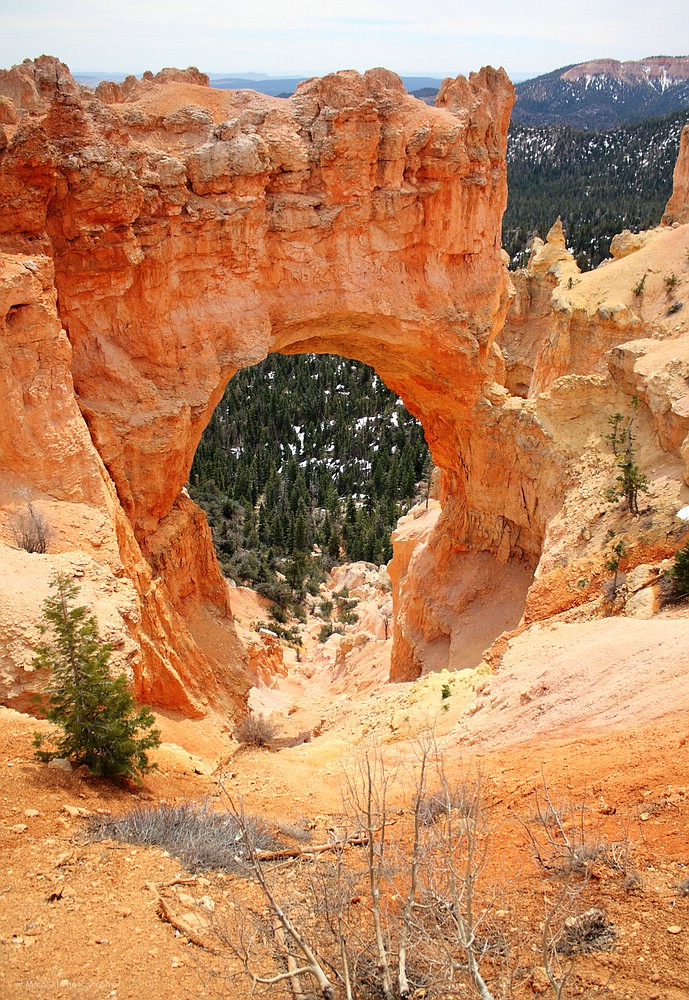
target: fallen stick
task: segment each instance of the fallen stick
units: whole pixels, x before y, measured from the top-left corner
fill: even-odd
[[[273,851],[256,851],[256,859],[260,862],[280,860],[324,853],[330,851],[338,851],[347,846],[367,846],[369,836],[365,833],[351,836],[345,839],[311,847],[301,847],[289,848]],[[392,821],[388,821],[387,825],[392,825]]]
[[[215,954],[219,954],[221,950],[204,939],[184,918],[177,915],[167,902],[161,895],[155,883],[147,882],[147,887],[158,896],[158,903],[157,910],[158,914],[163,921],[167,922],[192,942],[196,946]]]
[[[186,877],[178,876],[168,881],[153,883],[149,883],[154,886],[155,886],[156,890],[172,887],[176,885],[185,885],[197,883],[198,879],[196,876]]]

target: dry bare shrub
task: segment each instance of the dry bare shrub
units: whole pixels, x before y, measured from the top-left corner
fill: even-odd
[[[30,553],[46,554],[47,550],[54,533],[48,520],[43,513],[34,506],[30,499],[26,498],[26,511],[15,514],[11,522],[11,528],[16,545]]]
[[[326,1000],[409,1000],[414,996],[440,997],[475,996],[485,1000],[504,1000],[522,995],[533,961],[543,970],[549,995],[559,1000],[567,996],[579,953],[610,947],[615,931],[599,911],[580,912],[579,900],[588,883],[586,853],[580,852],[558,879],[543,871],[543,918],[536,929],[523,923],[522,901],[511,900],[500,859],[491,855],[493,816],[480,775],[450,783],[433,738],[419,741],[410,794],[404,795],[402,764],[390,767],[379,746],[344,764],[343,812],[333,821],[331,841],[315,846],[305,844],[264,854],[245,842],[248,866],[256,879],[255,896],[216,911],[213,928],[228,957],[225,978],[248,977],[251,990],[282,998],[322,997]],[[541,811],[560,858],[561,830],[571,838],[568,822],[554,809]],[[243,810],[232,801],[221,780],[230,810],[241,830],[245,822]],[[393,792],[397,804],[403,794],[409,808],[390,809]]]
[[[588,953],[608,950],[614,946],[616,935],[615,927],[607,918],[603,911],[594,907],[576,916],[570,916],[564,922],[559,938],[556,943],[556,950],[563,955],[571,955],[579,953]]]
[[[260,747],[272,745],[277,735],[277,727],[260,713],[255,714],[251,713],[240,721],[235,730],[235,736],[239,743]]]
[[[290,879],[284,878],[284,851],[275,857],[279,868],[272,868],[272,859],[251,850],[250,859],[265,906],[234,906],[216,924],[217,935],[254,986],[276,996],[315,996],[352,1000],[404,1000],[414,995],[448,995],[447,990],[469,991],[485,1000],[506,996],[503,973],[509,960],[509,945],[492,918],[496,893],[480,884],[489,854],[488,839],[490,831],[480,780],[463,782],[460,795],[447,781],[432,738],[419,748],[412,799],[413,836],[411,845],[389,805],[391,790],[401,791],[401,768],[388,766],[379,747],[374,746],[344,767],[343,811],[336,824],[337,837],[327,845],[299,848]],[[443,809],[434,804],[435,822],[425,824],[421,815],[430,798],[427,787],[429,774],[438,790],[435,794]],[[227,797],[236,819],[242,825],[242,810]]]
[[[587,876],[592,865],[599,860],[609,861],[615,867],[607,843],[598,831],[589,829],[586,822],[588,812],[582,803],[562,806],[554,804],[544,775],[542,795],[535,791],[536,808],[532,822],[538,827],[535,834],[527,823],[523,824],[531,841],[536,858],[542,867],[552,875],[566,877],[572,874]]]
[[[458,785],[448,787],[447,794],[442,791],[429,792],[425,794],[420,805],[420,817],[424,826],[431,826],[446,814],[449,807],[454,813],[456,817],[471,817],[477,807],[476,799],[471,788],[463,781]]]
[[[144,846],[158,846],[178,858],[188,871],[219,869],[247,873],[248,854],[247,839],[256,851],[273,849],[277,844],[260,818],[244,815],[241,829],[232,813],[216,811],[208,801],[201,801],[172,806],[164,803],[153,807],[140,806],[125,815],[93,821],[89,833],[94,840],[111,839]]]
[[[277,820],[276,827],[281,834],[291,839],[299,842],[308,843],[312,841],[312,831],[310,828],[308,820],[303,820],[299,823],[295,823],[285,820]]]

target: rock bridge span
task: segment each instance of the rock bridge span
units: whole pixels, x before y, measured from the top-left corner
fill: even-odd
[[[406,94],[399,79],[389,71],[344,72],[305,82],[289,100],[211,89],[193,70],[99,88],[96,94],[79,87],[58,61],[44,57],[0,76],[5,122],[0,133],[0,242],[5,268],[5,327],[26,365],[25,380],[43,388],[15,400],[20,433],[2,440],[15,481],[54,498],[100,506],[113,530],[122,573],[133,582],[141,610],[131,628],[141,653],[133,662],[139,693],[154,703],[197,713],[241,690],[241,652],[230,631],[228,598],[202,514],[182,492],[200,436],[232,375],[271,353],[334,353],[370,364],[422,422],[441,480],[443,513],[428,545],[422,572],[438,578],[437,601],[447,603],[454,557],[469,549],[536,567],[547,519],[537,483],[558,473],[544,459],[545,437],[501,387],[501,356],[493,345],[508,306],[508,280],[499,240],[506,197],[505,147],[513,90],[504,72],[490,69],[445,82],[433,108]],[[391,674],[411,678],[423,668],[413,642],[413,624],[399,614]],[[444,628],[430,606],[423,629]],[[41,341],[40,357],[32,359],[29,344]]]

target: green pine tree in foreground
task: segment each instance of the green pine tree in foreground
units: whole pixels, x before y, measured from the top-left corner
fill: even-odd
[[[689,543],[687,543],[676,552],[673,566],[670,571],[670,576],[674,579],[679,595],[685,595],[689,594]]]
[[[38,645],[33,667],[52,670],[52,679],[44,692],[43,706],[47,719],[63,731],[50,734],[48,747],[44,748],[45,734],[34,734],[38,758],[45,761],[62,756],[77,765],[87,765],[94,775],[140,780],[139,776],[155,767],[148,760],[147,751],[160,744],[160,732],[155,729],[153,715],[147,707],[137,708],[124,674],[112,678],[108,664],[113,646],[99,639],[96,619],[84,606],[73,606],[79,590],[67,575],[58,574],[50,585],[56,592],[44,602],[44,624],[40,630],[51,639]]]

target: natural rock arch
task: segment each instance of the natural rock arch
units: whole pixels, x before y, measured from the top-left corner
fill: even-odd
[[[454,554],[471,548],[537,565],[547,516],[536,485],[549,478],[555,504],[557,467],[540,426],[494,380],[501,375],[501,356],[492,344],[508,307],[508,281],[499,241],[506,196],[505,147],[513,90],[504,72],[490,69],[445,82],[433,109],[405,93],[399,78],[384,70],[345,72],[303,84],[289,101],[246,92],[221,92],[194,83],[146,81],[125,93],[115,87],[105,90],[109,106],[76,85],[59,62],[42,60],[19,68],[36,84],[35,108],[7,132],[0,179],[10,210],[3,224],[4,249],[51,258],[61,323],[72,345],[69,366],[79,407],[117,497],[108,500],[124,567],[141,597],[139,688],[152,701],[195,711],[204,693],[212,702],[226,683],[213,676],[213,658],[198,650],[191,622],[201,601],[228,613],[227,595],[200,511],[181,493],[198,441],[228,381],[237,369],[260,361],[269,351],[335,353],[370,363],[423,424],[435,463],[442,469],[443,515],[427,548],[424,572],[446,576]],[[393,676],[411,678],[422,669],[402,619],[395,636]]]

